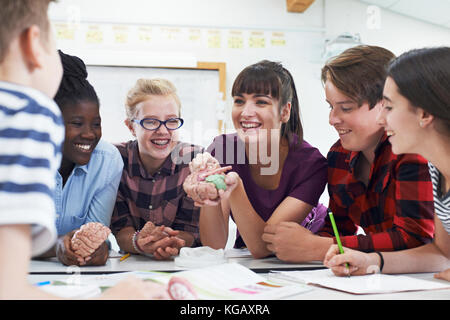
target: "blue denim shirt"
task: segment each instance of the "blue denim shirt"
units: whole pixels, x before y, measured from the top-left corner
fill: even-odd
[[[76,165],[63,188],[63,180],[61,175],[57,172],[56,183],[56,189],[54,197],[56,209],[56,226],[59,237],[71,231],[79,228],[84,224],[91,222],[99,222],[109,227],[112,213],[115,204],[117,192],[123,168],[123,161],[117,148],[106,141],[100,140],[92,154],[88,164],[82,166]]]

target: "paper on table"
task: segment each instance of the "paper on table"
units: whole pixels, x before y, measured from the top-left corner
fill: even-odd
[[[411,291],[418,291],[442,289],[449,289],[450,285],[438,282],[418,279],[402,275],[393,275],[377,274],[361,276],[343,277],[336,277],[329,268],[324,270],[304,271],[274,271],[270,273],[269,278],[290,280],[296,282],[317,285],[328,288],[342,291],[354,294],[366,294],[387,293]]]
[[[105,274],[86,277],[80,277],[79,281],[80,281],[79,285],[89,285],[96,286],[101,288],[105,288],[112,287],[116,285],[121,281],[125,279],[130,276],[134,276],[143,280],[151,280],[156,277],[160,277],[165,274],[170,275],[170,273],[159,272],[153,271],[132,271],[128,272],[122,272],[109,274]],[[54,281],[63,284],[67,284],[67,280]]]
[[[305,285],[294,284],[284,282],[282,285],[280,281],[272,282],[254,272],[238,263],[226,263],[207,267],[172,273],[145,271],[137,271],[102,275],[86,278],[81,278],[80,287],[94,287],[99,289],[113,286],[130,275],[146,280],[151,280],[163,284],[167,284],[173,276],[181,277],[189,281],[194,287],[199,298],[208,300],[215,299],[228,299],[232,300],[237,299],[242,300],[249,299],[253,300],[262,299],[279,299],[288,297],[293,295],[312,290],[312,288]],[[66,285],[60,285],[61,295],[65,293],[65,288],[70,287]],[[67,294],[70,294],[71,289],[67,289]],[[84,298],[88,297],[87,294],[80,296]],[[65,284],[64,280],[59,282]],[[66,296],[72,298],[77,298],[72,296]]]
[[[238,263],[227,263],[225,264],[217,265],[199,269],[178,272],[170,274],[175,276],[187,279],[194,287],[200,299],[262,299],[277,299],[312,290],[306,286],[296,285],[290,285],[282,286],[271,283],[265,278]],[[171,278],[164,275],[152,279],[165,283]]]
[[[47,286],[38,287],[42,290],[46,292],[63,298],[74,299],[85,299],[97,296],[101,294],[101,290],[98,286],[94,285],[45,285]]]

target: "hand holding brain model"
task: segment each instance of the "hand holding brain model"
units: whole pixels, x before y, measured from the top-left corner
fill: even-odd
[[[183,185],[183,187],[189,197],[191,197],[194,201],[196,206],[202,206],[206,205],[213,206],[218,204],[221,198],[226,192],[230,192],[239,177],[235,172],[231,172],[225,175],[225,172],[231,169],[231,166],[221,167],[218,161],[207,152],[201,154],[197,154],[195,158],[190,162],[189,166],[191,173],[186,179]]]
[[[71,247],[75,254],[81,257],[85,258],[89,256],[97,250],[100,246],[108,237],[111,232],[109,228],[97,222],[91,222],[84,225],[78,230],[73,234],[71,241]]]
[[[92,265],[104,265],[108,257],[109,249],[106,241],[111,231],[109,228],[97,222],[90,222],[80,227],[80,229],[71,231],[64,236],[58,239],[56,247],[56,255],[61,262],[66,265],[77,265],[82,266],[87,264]]]

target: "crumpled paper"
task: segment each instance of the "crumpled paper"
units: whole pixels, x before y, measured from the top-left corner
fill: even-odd
[[[198,268],[213,265],[225,263],[227,262],[225,255],[224,249],[217,249],[217,250],[207,246],[193,248],[185,247],[181,248],[179,255],[174,260],[176,266],[187,268]]]

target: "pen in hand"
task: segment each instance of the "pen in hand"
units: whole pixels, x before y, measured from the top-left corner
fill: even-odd
[[[343,254],[344,252],[341,241],[340,240],[339,233],[334,218],[333,213],[328,208],[328,212],[332,226],[335,236],[336,240],[339,250],[340,254]],[[348,263],[345,263],[348,273],[348,276],[350,276],[350,269]]]

